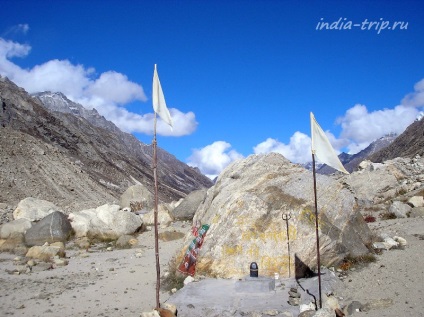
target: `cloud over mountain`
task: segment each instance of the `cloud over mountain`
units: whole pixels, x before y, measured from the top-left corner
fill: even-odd
[[[28,69],[23,68],[13,62],[12,58],[25,58],[30,52],[32,46],[0,38],[0,74],[8,78],[31,93],[47,91],[61,92],[73,101],[81,104],[90,109],[94,107],[97,111],[124,131],[153,134],[153,108],[149,105],[142,105],[144,114],[133,113],[125,108],[126,105],[136,101],[144,103],[149,100],[140,84],[133,82],[124,74],[111,70],[97,75],[94,68],[78,64],[74,64],[68,60],[53,59]],[[193,112],[184,113],[172,107],[170,111],[174,117],[174,130],[170,129],[159,121],[157,129],[158,134],[170,136],[181,136],[191,134],[198,126]],[[23,32],[30,27],[21,26]]]

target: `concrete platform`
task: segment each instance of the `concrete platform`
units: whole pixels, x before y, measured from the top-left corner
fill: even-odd
[[[319,300],[318,283],[318,277],[296,280],[293,278],[286,278],[275,281],[274,279],[259,276],[258,278],[230,279],[204,279],[197,282],[189,283],[166,301],[177,306],[178,312],[178,317],[184,317],[233,316],[252,316],[254,312],[265,315],[269,312],[273,311],[273,316],[279,316],[283,317],[298,316],[299,312],[299,306],[292,306],[288,304],[289,298],[289,292],[291,287],[296,287],[301,296],[301,303],[310,303]],[[332,292],[337,283],[341,283],[332,271],[324,270],[321,276],[322,290],[322,294],[328,293]]]

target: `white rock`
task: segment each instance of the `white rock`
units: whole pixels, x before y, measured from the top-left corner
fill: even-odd
[[[315,304],[311,302],[312,303],[306,304],[301,304],[299,307],[300,313],[302,313],[304,311],[311,310],[315,310]]]
[[[131,212],[120,210],[118,205],[104,205],[93,209],[83,210],[79,212],[71,213],[68,217],[77,237],[92,236],[104,239],[116,239],[120,236],[133,233],[142,225],[142,221],[140,217]]]
[[[389,237],[385,237],[387,238],[384,238],[384,242],[383,242],[386,247],[386,250],[389,250],[393,248],[397,248],[399,245],[400,244],[393,239]]]
[[[20,201],[16,209],[14,210],[13,215],[14,219],[25,218],[31,221],[36,221],[40,220],[51,213],[55,211],[61,211],[57,206],[52,203],[48,201],[30,197],[29,197]]]
[[[5,239],[9,238],[12,234],[17,233],[24,233],[30,228],[31,228],[32,224],[30,220],[25,218],[19,218],[21,219],[14,220],[10,222],[4,224],[0,226],[0,239]]]
[[[414,207],[423,207],[424,205],[424,197],[422,196],[413,196],[408,200],[408,204],[413,206]]]
[[[174,314],[178,313],[177,312],[177,308],[176,305],[175,305],[171,303],[164,303],[161,307],[170,311]]]
[[[194,281],[194,278],[191,276],[187,276],[184,281],[184,285],[186,285]]]
[[[405,240],[404,238],[397,236],[396,235],[393,239],[397,242],[398,242],[400,246],[406,246],[407,244],[406,238]]]

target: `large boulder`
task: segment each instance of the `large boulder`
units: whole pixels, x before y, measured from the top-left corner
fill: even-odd
[[[121,235],[132,234],[138,230],[142,225],[142,221],[141,217],[127,210],[120,210],[120,205],[109,205],[108,204],[95,208],[69,214],[69,220],[71,221],[71,225],[75,233],[76,237],[88,237],[103,240],[117,240]]]
[[[8,238],[15,233],[19,233],[24,234],[32,225],[31,221],[25,218],[19,218],[21,219],[14,220],[4,224],[0,226],[0,239],[6,239]]]
[[[424,217],[424,207],[415,207],[413,208],[412,208],[409,215],[411,218],[420,217]]]
[[[145,186],[141,184],[137,184],[130,187],[121,195],[120,201],[120,205],[121,209],[126,208],[135,208],[138,210],[131,210],[134,212],[141,210],[149,210],[154,208],[154,196]]]
[[[61,211],[58,207],[52,203],[48,201],[31,197],[28,197],[20,201],[16,209],[14,210],[13,215],[14,219],[26,218],[31,221],[38,221],[54,211]]]
[[[410,211],[411,211],[412,207],[411,207],[407,204],[400,201],[395,201],[390,205],[389,210],[389,212],[394,214],[397,218],[407,218]]]
[[[414,196],[409,199],[408,200],[408,204],[412,207],[423,207],[424,205],[424,197],[422,196]]]
[[[40,246],[45,244],[46,242],[50,244],[56,242],[66,242],[72,234],[72,228],[67,216],[61,212],[55,211],[36,223],[29,229],[25,233],[25,242],[27,246]]]
[[[209,224],[210,226],[200,251],[196,267],[197,273],[215,277],[230,278],[238,278],[248,275],[251,262],[257,262],[260,276],[273,276],[276,272],[283,276],[289,276],[290,271],[300,273],[297,266],[301,263],[303,273],[317,268],[313,174],[299,165],[293,164],[278,153],[271,153],[266,155],[253,155],[243,160],[234,162],[223,171],[212,188],[208,190],[206,199],[199,207],[193,219],[193,223]],[[317,184],[321,265],[329,266],[340,262],[348,255],[355,257],[369,253],[367,245],[371,243],[371,232],[358,210],[353,194],[339,182],[325,175],[317,175]],[[186,238],[186,245],[194,238],[188,234]],[[290,215],[288,222],[283,219],[283,215]],[[186,251],[182,249],[181,256]]]
[[[27,249],[24,243],[24,237],[23,233],[19,232],[13,232],[12,234],[7,237],[9,238],[4,239],[0,239],[0,252],[12,252],[18,254],[25,254],[27,250]]]
[[[45,262],[49,262],[50,261],[56,256],[64,257],[66,255],[65,252],[65,248],[63,244],[64,243],[59,242],[49,245],[47,242],[45,245],[39,246],[34,246],[30,248],[26,254],[26,257],[40,260]]]
[[[168,208],[168,204],[159,204],[158,207],[158,211],[157,220],[158,224],[166,226],[170,224],[173,220],[169,212]],[[144,224],[149,226],[154,225],[154,209],[149,212],[145,214],[142,215],[143,222]]]
[[[182,202],[171,211],[172,217],[173,215],[174,220],[192,220],[197,209],[206,197],[207,189],[201,189],[192,192],[184,198]]]

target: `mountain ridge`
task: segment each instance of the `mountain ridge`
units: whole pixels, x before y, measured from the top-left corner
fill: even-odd
[[[370,143],[366,148],[355,154],[348,154],[344,152],[338,155],[341,162],[344,166],[347,171],[351,173],[356,170],[358,166],[363,160],[368,159],[369,156],[377,152],[391,144],[395,140],[397,136],[395,133],[390,133]],[[320,165],[317,169],[317,173],[328,175],[334,173],[336,170],[326,165]]]
[[[130,186],[141,183],[153,192],[154,184],[152,165],[153,146],[144,144],[132,135],[121,131],[111,122],[99,115],[97,111],[87,110],[81,105],[73,103],[62,94],[55,93],[55,98],[60,98],[63,105],[68,103],[68,111],[64,107],[53,110],[43,104],[40,95],[31,96],[24,90],[6,78],[0,78],[0,121],[2,153],[0,157],[0,167],[7,177],[0,184],[0,201],[14,204],[35,192],[38,198],[54,201],[59,200],[64,205],[75,205],[74,199],[83,199],[82,205],[87,205],[90,199],[82,194],[85,188],[81,182],[87,182],[88,176],[93,192],[86,188],[96,203],[104,199],[104,203],[112,200],[117,201],[122,193]],[[196,169],[177,160],[173,155],[158,147],[158,188],[160,202],[170,202],[184,197],[191,191],[212,186],[212,181]],[[58,175],[46,175],[48,181],[40,182],[32,175],[42,175],[19,166],[14,166],[13,151],[17,151],[16,146],[26,150],[18,153],[22,156],[27,156],[33,167],[49,168],[44,165],[44,161],[50,161],[65,180],[68,176],[76,185],[65,187]],[[25,177],[32,179],[26,190],[13,191],[15,178],[25,185]],[[75,178],[75,167],[83,176]],[[16,170],[16,176],[8,175],[8,170]],[[43,153],[29,157],[30,153]],[[14,143],[8,142],[15,137]],[[47,169],[46,173],[53,173]],[[76,189],[81,187],[81,191]]]

